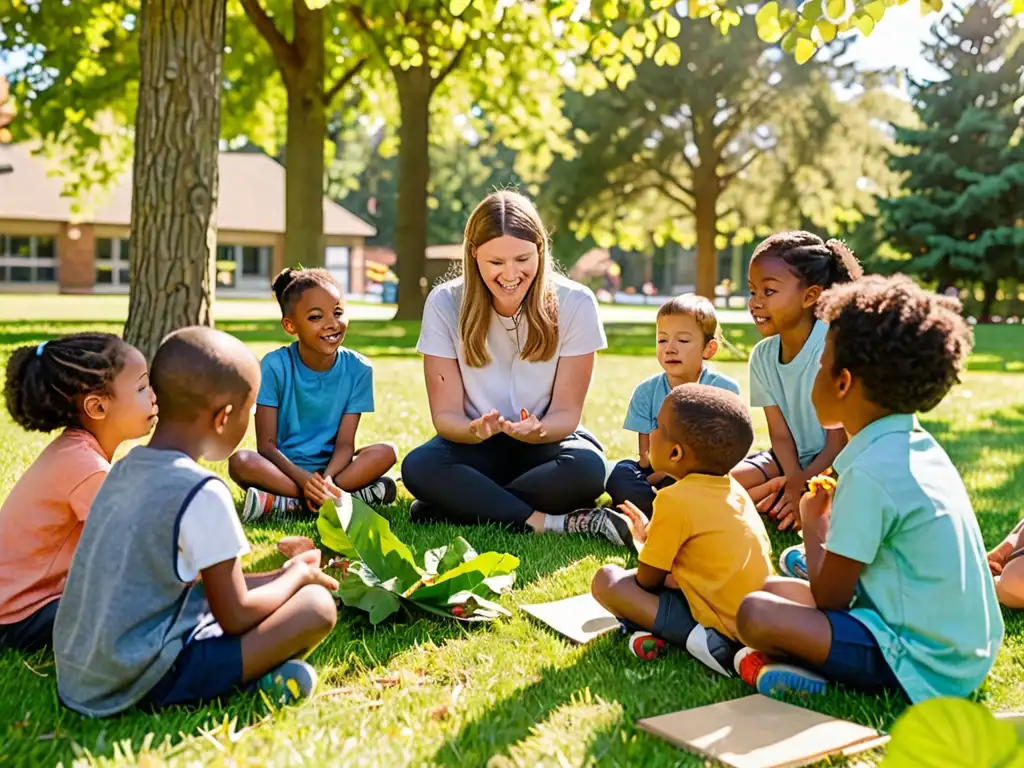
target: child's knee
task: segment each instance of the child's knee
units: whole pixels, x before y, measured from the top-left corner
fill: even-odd
[[[337,606],[334,598],[326,588],[318,585],[307,585],[296,593],[295,598],[301,602],[300,614],[305,631],[323,637],[330,633],[336,624],[338,615]]]
[[[378,454],[382,464],[386,464],[388,469],[394,466],[397,462],[398,458],[397,449],[395,445],[391,443],[379,443],[374,446]]]
[[[737,632],[741,641],[748,646],[757,647],[761,639],[771,633],[774,619],[773,615],[775,612],[772,599],[765,593],[759,591],[748,595],[743,599],[737,612],[736,622]]]
[[[258,453],[246,450],[242,450],[235,453],[229,457],[228,464],[228,469],[230,477],[240,484],[253,475],[255,464],[260,458]]]
[[[622,577],[626,572],[624,569],[616,565],[604,565],[597,571],[592,579],[591,586],[591,595],[600,602],[604,596],[605,597],[613,593]]]

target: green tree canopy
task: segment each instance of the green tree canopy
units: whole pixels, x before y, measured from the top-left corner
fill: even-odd
[[[904,194],[880,201],[884,230],[888,239],[907,254],[907,260],[898,264],[900,269],[939,283],[940,288],[964,282],[979,282],[985,287],[986,301],[982,314],[986,316],[1001,278],[1018,277],[1024,270],[1024,146],[1020,118],[1013,108],[1024,83],[1024,33],[1016,21],[1006,15],[1003,4],[990,0],[980,0],[965,8],[957,8],[932,29],[937,41],[926,47],[926,57],[948,77],[940,81],[913,84],[912,97],[921,128],[896,127],[897,148],[889,158],[890,168],[905,175]]]

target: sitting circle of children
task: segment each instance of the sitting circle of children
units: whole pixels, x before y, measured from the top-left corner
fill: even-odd
[[[637,385],[623,427],[638,434],[637,457],[609,463],[601,442],[580,423],[598,354],[608,344],[593,293],[556,272],[544,226],[528,198],[503,190],[490,195],[471,214],[465,232],[463,276],[436,286],[427,297],[419,339],[434,437],[405,456],[401,468],[414,522],[492,523],[529,533],[596,536],[638,554],[635,570],[606,564],[592,577],[592,596],[635,634],[631,647],[652,656],[667,643],[679,646],[720,675],[736,676],[763,693],[823,691],[830,684],[903,693],[910,701],[971,694],[991,670],[1004,633],[999,604],[1024,608],[1022,525],[989,554],[956,466],[915,417],[935,407],[958,381],[973,339],[956,300],[927,292],[905,277],[866,276],[847,247],[803,231],[776,234],[757,246],[749,266],[750,312],[762,337],[750,358],[750,404],[764,409],[771,449],[751,454],[755,431],[737,382],[707,367],[719,346],[713,303],[693,294],[672,298],[657,313],[656,356],[662,371]],[[255,689],[284,704],[310,695],[318,676],[303,658],[332,631],[337,618],[337,582],[321,568],[321,551],[297,536],[280,544],[289,560],[275,573],[244,573],[241,560],[250,550],[242,525],[264,518],[311,513],[345,493],[377,506],[396,500],[393,445],[357,443],[359,418],[374,409],[372,362],[342,345],[348,324],[341,287],[324,269],[285,269],[273,282],[285,331],[297,340],[258,361],[241,340],[208,328],[185,328],[166,337],[148,368],[144,356],[113,334],[77,333],[15,350],[7,365],[5,400],[13,420],[27,430],[60,433],[21,476],[0,508],[0,647],[30,651],[53,646],[60,702],[89,717],[208,701]],[[803,543],[780,554],[777,577],[765,522],[802,531]],[[226,460],[231,479],[247,492],[239,514],[226,481],[198,462]],[[256,451],[237,451],[255,412]],[[119,445],[152,436],[114,463]],[[596,506],[605,491],[613,504]]]

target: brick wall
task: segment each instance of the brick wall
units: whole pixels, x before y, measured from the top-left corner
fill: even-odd
[[[95,234],[92,225],[63,224],[57,237],[58,271],[60,293],[91,293],[95,283]]]

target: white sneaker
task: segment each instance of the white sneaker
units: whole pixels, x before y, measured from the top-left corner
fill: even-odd
[[[375,505],[387,505],[392,503],[395,499],[397,495],[397,484],[392,478],[384,476],[364,487],[351,493],[352,496],[368,504]]]
[[[298,499],[276,495],[250,487],[247,491],[242,510],[241,519],[242,523],[249,523],[264,519],[290,514],[298,509],[299,503]]]

